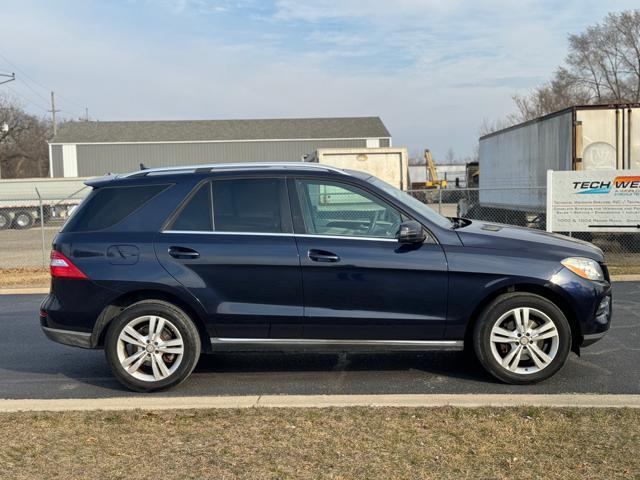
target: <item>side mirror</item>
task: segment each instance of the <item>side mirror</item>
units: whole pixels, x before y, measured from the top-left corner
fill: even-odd
[[[412,221],[407,221],[400,224],[396,237],[400,243],[420,243],[424,241],[426,237],[422,226],[419,222],[411,220]]]

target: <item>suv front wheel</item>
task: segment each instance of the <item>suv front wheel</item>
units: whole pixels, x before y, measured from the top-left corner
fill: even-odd
[[[199,358],[201,347],[198,331],[189,316],[182,310],[170,303],[157,300],[144,300],[131,305],[110,323],[105,340],[105,351],[108,362],[116,378],[128,388],[135,391],[146,392],[171,388],[181,383],[191,374]]]
[[[526,384],[535,383],[549,378],[562,368],[567,359],[571,344],[571,330],[565,315],[555,304],[540,296],[527,293],[509,293],[497,298],[487,306],[478,319],[474,333],[474,350],[483,367],[495,377],[504,382],[514,384]]]

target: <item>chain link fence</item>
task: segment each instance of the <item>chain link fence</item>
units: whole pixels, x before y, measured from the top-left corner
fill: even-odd
[[[47,267],[51,241],[66,219],[91,189],[84,185],[84,179],[28,180],[0,181],[0,269],[29,268]],[[546,188],[461,189],[447,188],[440,189],[410,190],[411,195],[442,215],[448,217],[459,217],[546,230],[545,204]],[[328,230],[349,228],[346,224],[341,226],[340,221],[376,219],[378,229],[382,231],[387,224],[394,225],[395,219],[381,216],[375,208],[358,200],[357,195],[334,191],[318,191],[316,201],[317,214]],[[613,267],[612,271],[623,273],[640,273],[640,233],[596,232],[556,232],[593,243],[604,251],[608,264]],[[519,209],[517,205],[530,205],[525,209]]]
[[[449,188],[424,190],[414,190],[409,193],[441,214],[448,217],[457,217],[525,227],[546,231],[546,187],[538,188],[517,188],[483,189],[476,188],[454,189]],[[553,232],[593,243],[602,249],[608,264],[614,273],[640,273],[640,233],[602,232]]]
[[[0,180],[0,269],[36,268],[48,266],[50,249],[53,238],[69,215],[88,193],[91,189],[83,183],[84,179],[31,179],[27,180]]]

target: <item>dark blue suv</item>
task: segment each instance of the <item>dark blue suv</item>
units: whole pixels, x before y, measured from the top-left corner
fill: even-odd
[[[115,377],[132,390],[149,391],[176,386],[190,375],[202,352],[253,350],[461,350],[467,346],[490,373],[506,383],[525,384],[547,379],[562,367],[570,353],[603,337],[611,321],[611,289],[602,251],[589,243],[530,229],[441,216],[411,196],[367,174],[308,163],[218,165],[146,170],[89,181],[93,190],[55,238],[51,258],[51,292],[41,305],[40,318],[45,335],[58,342],[88,348],[104,348]]]

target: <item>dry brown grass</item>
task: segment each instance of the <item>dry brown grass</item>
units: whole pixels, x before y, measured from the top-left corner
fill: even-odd
[[[638,478],[640,474],[640,411],[621,409],[542,409],[538,408],[486,409],[335,408],[331,409],[264,409],[155,412],[25,413],[0,415],[0,477],[14,479],[51,478],[235,478],[374,479],[407,478]]]
[[[629,264],[631,265],[613,264],[615,265],[608,265],[608,268],[611,275],[639,274],[640,274],[640,265]]]
[[[4,268],[0,270],[0,288],[36,287],[48,287],[50,282],[50,274],[48,269],[38,268]]]

